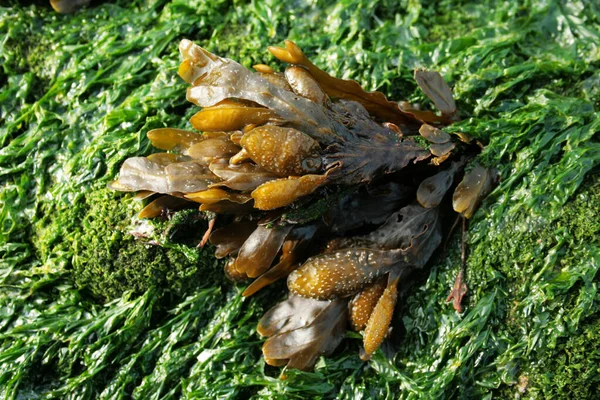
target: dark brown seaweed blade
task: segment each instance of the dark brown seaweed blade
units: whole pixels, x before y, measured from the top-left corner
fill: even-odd
[[[260,276],[248,286],[242,295],[245,296],[250,296],[270,284],[280,279],[288,276],[292,271],[298,267],[298,261],[304,254],[317,236],[320,226],[316,224],[306,225],[294,228],[288,235],[282,247],[282,254],[277,265],[273,267]]]
[[[338,167],[329,176],[329,182],[337,184],[351,185],[366,182],[370,182],[376,177],[401,170],[411,162],[416,162],[429,157],[429,152],[414,141],[396,142],[390,138],[379,137],[368,140],[360,140],[350,141],[339,145],[335,145],[328,149],[329,154],[325,158],[327,167]]]
[[[230,224],[222,228],[215,230],[210,236],[209,242],[216,247],[215,254],[216,259],[222,258],[240,249],[249,236],[256,228],[256,223],[252,222],[239,222]]]
[[[437,207],[441,202],[452,184],[454,180],[454,177],[460,164],[455,162],[454,161],[449,169],[440,172],[422,181],[417,191],[417,200],[422,207],[427,208]]]
[[[326,224],[332,232],[343,232],[369,224],[376,225],[382,224],[389,216],[392,213],[403,205],[409,202],[409,200],[414,194],[414,189],[407,186],[392,182],[372,188],[363,188],[356,193],[352,193],[342,198],[335,207],[325,213],[323,219]]]
[[[419,268],[424,266],[441,242],[442,237],[441,232],[441,219],[439,214],[439,208],[424,208],[417,204],[413,204],[403,208],[398,212],[391,215],[385,223],[375,231],[365,237],[377,244],[380,248],[399,249],[403,253],[401,265],[414,266]]]

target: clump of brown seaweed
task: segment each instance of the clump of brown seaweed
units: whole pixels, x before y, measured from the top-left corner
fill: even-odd
[[[437,72],[415,71],[416,81],[441,113],[419,110],[416,106],[388,101],[382,93],[364,91],[357,82],[334,78],[311,63],[296,44],[287,40],[284,48],[272,47],[268,49],[277,59],[290,64],[282,74],[265,65],[255,65],[255,73],[233,61],[212,54],[186,39],[179,44],[183,59],[178,74],[191,85],[186,98],[202,108],[189,122],[202,133],[169,128],[154,129],[147,134],[154,146],[167,152],[125,160],[118,179],[109,185],[115,190],[141,192],[140,197],[156,197],[139,213],[142,218],[158,217],[167,209],[180,209],[199,203],[200,210],[215,213],[201,246],[209,239],[218,258],[228,257],[226,275],[236,281],[255,279],[243,293],[248,297],[275,281],[287,277],[290,297],[267,312],[259,323],[258,332],[268,338],[263,347],[264,359],[271,365],[310,369],[321,355],[331,353],[339,344],[349,323],[356,331],[364,331],[363,359],[368,359],[386,337],[398,296],[398,289],[412,271],[422,269],[443,240],[442,220],[448,208],[447,194],[475,152],[466,135],[451,135],[441,129],[458,118],[451,90]],[[492,186],[493,174],[482,166],[474,166],[454,191],[454,210],[468,219]],[[465,288],[461,271],[451,295],[458,311]],[[313,206],[319,212],[303,212]]]

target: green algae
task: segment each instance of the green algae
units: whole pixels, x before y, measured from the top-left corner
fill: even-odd
[[[72,278],[76,286],[102,302],[119,298],[124,294],[140,295],[152,288],[167,292],[174,297],[182,297],[197,287],[211,282],[214,286],[222,279],[221,266],[212,256],[212,248],[197,249],[172,237],[175,233],[197,243],[207,225],[198,217],[192,221],[183,217],[191,212],[183,211],[168,221],[149,224],[139,220],[133,225],[132,218],[141,206],[129,196],[119,196],[105,187],[89,192],[79,204],[66,210],[43,210],[41,218],[36,222],[34,242],[42,260],[59,250],[72,254]],[[146,236],[137,240],[131,233],[137,227],[145,228],[140,234]],[[188,210],[198,215],[196,210]]]
[[[592,1],[503,1],[371,2],[358,0],[303,2],[158,1],[104,2],[72,15],[57,15],[40,5],[0,7],[0,60],[0,185],[0,385],[3,397],[92,398],[237,398],[343,398],[524,397],[529,398],[586,397],[598,379],[596,326],[598,316],[597,271],[600,264],[598,173],[600,158],[599,123],[600,11]],[[478,161],[499,168],[501,181],[470,222],[467,280],[470,289],[464,314],[458,314],[444,301],[459,266],[458,237],[453,238],[446,255],[439,254],[429,272],[403,295],[390,341],[366,365],[356,356],[360,338],[351,333],[332,357],[320,360],[313,373],[287,371],[288,380],[278,380],[279,369],[266,366],[261,358],[261,341],[253,329],[263,312],[285,292],[275,289],[245,301],[210,260],[183,247],[160,250],[162,257],[175,257],[184,277],[202,274],[198,282],[158,274],[151,289],[131,283],[132,291],[103,305],[94,298],[107,289],[89,278],[73,278],[78,267],[107,265],[98,277],[111,279],[110,268],[126,269],[129,258],[145,265],[158,259],[125,235],[130,219],[138,211],[136,203],[110,195],[102,187],[113,178],[124,158],[152,151],[144,132],[159,126],[184,127],[193,110],[184,99],[185,86],[177,77],[177,41],[186,36],[215,52],[250,65],[261,62],[277,67],[265,49],[287,38],[294,40],[314,62],[336,76],[356,79],[371,89],[380,89],[394,99],[407,99],[431,107],[412,79],[412,68],[423,67],[439,70],[454,89],[462,121],[452,127],[488,143]],[[92,216],[107,215],[106,223]]]

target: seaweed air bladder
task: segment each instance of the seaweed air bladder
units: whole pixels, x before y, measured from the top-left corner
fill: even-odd
[[[257,330],[266,340],[262,349],[267,364],[308,370],[313,367],[319,356],[331,354],[341,341],[348,326],[363,333],[364,341],[361,356],[365,361],[379,348],[389,331],[400,288],[409,283],[408,275],[423,269],[443,240],[449,216],[456,212],[460,218],[468,218],[493,185],[493,172],[469,161],[479,150],[461,135],[451,135],[442,129],[459,118],[451,90],[438,72],[417,70],[415,80],[439,111],[422,110],[418,105],[389,101],[382,93],[364,91],[357,82],[335,78],[313,64],[296,44],[287,40],[284,47],[269,47],[270,53],[287,65],[282,73],[260,63],[250,70],[236,62],[211,53],[186,39],[179,46],[183,60],[177,72],[189,85],[187,99],[201,108],[189,122],[198,132],[163,127],[146,133],[154,146],[164,152],[125,160],[117,180],[108,185],[117,191],[142,192],[149,202],[139,215],[145,218],[157,217],[166,210],[197,207],[213,216],[205,237],[214,245],[216,258],[227,258],[225,273],[232,280],[242,282],[252,280],[243,294],[248,297],[276,281],[287,277],[288,298],[268,311],[260,321]]]

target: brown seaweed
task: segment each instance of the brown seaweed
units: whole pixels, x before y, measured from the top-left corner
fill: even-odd
[[[471,217],[479,204],[490,191],[493,186],[495,179],[495,175],[492,170],[481,166],[477,165],[472,169],[466,173],[463,179],[456,189],[453,196],[453,204],[454,210],[462,215],[467,219]]]
[[[258,332],[268,338],[263,346],[263,353],[267,362],[272,365],[281,365],[287,363],[288,367],[304,370],[312,368],[319,356],[330,354],[338,346],[344,336],[347,319],[347,301],[340,299],[333,301],[322,301],[294,296],[290,296],[287,300],[277,305],[265,314],[258,325]],[[275,360],[288,360],[283,362]]]
[[[189,123],[202,133],[170,128],[155,129],[147,133],[153,145],[165,152],[125,160],[117,180],[109,185],[116,190],[163,194],[143,210],[142,216],[157,216],[164,208],[195,205],[201,211],[229,215],[218,219],[210,213],[210,224],[200,245],[208,240],[215,246],[217,258],[227,257],[224,274],[238,283],[256,277],[242,294],[247,297],[286,276],[290,297],[267,312],[257,327],[260,334],[268,337],[262,349],[267,364],[310,370],[319,356],[331,353],[340,342],[349,319],[354,330],[364,330],[363,358],[367,360],[385,339],[398,297],[399,285],[407,285],[405,276],[424,267],[442,241],[442,209],[447,208],[444,200],[474,150],[467,147],[464,133],[457,140],[442,129],[458,117],[451,89],[435,71],[416,71],[415,80],[440,111],[420,110],[419,105],[389,101],[382,93],[364,91],[357,82],[335,78],[314,65],[293,42],[286,41],[285,48],[270,47],[271,53],[289,65],[282,74],[263,64],[254,65],[255,72],[232,60],[213,54],[185,39],[180,44],[182,59],[178,73],[189,85],[187,99],[200,107]],[[491,171],[475,167],[454,191],[454,209],[468,219],[492,186]],[[426,141],[414,139],[419,133]]]

